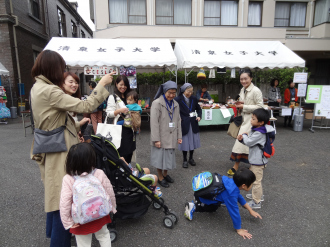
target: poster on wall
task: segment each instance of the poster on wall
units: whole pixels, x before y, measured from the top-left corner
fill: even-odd
[[[137,88],[137,84],[136,69],[134,66],[124,67],[126,66],[120,66],[119,72],[120,70],[120,75],[124,75],[127,76],[128,79],[130,84],[130,88]]]
[[[117,67],[109,66],[85,66],[84,69],[84,74],[87,75],[91,75],[102,76],[111,73],[115,71],[117,73],[114,75],[118,75],[118,71]]]

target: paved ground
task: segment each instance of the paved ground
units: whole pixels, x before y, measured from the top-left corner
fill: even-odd
[[[272,158],[264,174],[264,187],[265,201],[262,207],[258,212],[263,216],[262,220],[254,219],[245,210],[241,208],[242,226],[254,235],[252,240],[244,240],[235,233],[227,209],[222,207],[215,213],[196,213],[192,222],[186,220],[183,216],[185,202],[192,200],[191,178],[200,172],[207,170],[212,172],[216,171],[223,174],[233,165],[228,159],[235,140],[227,136],[225,127],[204,127],[201,131],[201,139],[202,147],[195,152],[196,167],[181,168],[182,158],[181,153],[177,152],[177,169],[170,173],[175,180],[171,187],[163,190],[165,202],[172,209],[177,212],[180,218],[174,229],[168,229],[163,226],[163,212],[154,210],[151,206],[146,215],[136,220],[119,221],[117,225],[118,241],[112,246],[245,246],[316,246],[330,246],[330,197],[328,192],[330,172],[329,166],[330,156],[330,130],[316,130],[314,134],[308,131],[311,121],[305,121],[304,131],[297,132],[279,126],[275,144],[276,150],[276,156]],[[37,165],[29,159],[29,154],[32,137],[30,131],[25,138],[20,119],[16,119],[7,125],[0,125],[1,146],[0,151],[1,155],[0,164],[2,171],[0,177],[1,198],[0,203],[0,246],[49,246],[49,241],[45,236],[45,214],[43,210],[43,187]],[[138,141],[137,155],[139,163],[149,168],[150,147],[149,142],[149,128],[147,123],[143,123],[143,128]],[[279,118],[279,125],[283,124],[283,118]],[[100,246],[94,240],[92,246]]]

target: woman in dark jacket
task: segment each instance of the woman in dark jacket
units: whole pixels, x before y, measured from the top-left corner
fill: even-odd
[[[183,168],[188,168],[187,152],[189,151],[189,163],[193,166],[197,165],[196,164],[193,158],[193,154],[194,150],[200,147],[199,127],[198,124],[202,116],[202,111],[198,103],[198,99],[193,95],[193,86],[189,83],[185,83],[180,89],[180,95],[174,99],[178,102],[180,109],[181,122],[182,134],[182,144],[179,144],[178,149],[182,151],[184,160],[183,161]]]

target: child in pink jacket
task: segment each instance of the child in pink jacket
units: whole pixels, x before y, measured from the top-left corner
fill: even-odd
[[[63,225],[66,230],[70,229],[71,233],[75,234],[77,245],[78,247],[91,246],[92,234],[94,233],[96,238],[99,242],[101,247],[110,247],[111,243],[110,234],[106,224],[111,223],[110,215],[101,218],[82,225],[78,224],[73,221],[71,209],[73,202],[73,185],[75,181],[74,176],[84,176],[92,172],[96,164],[96,156],[94,150],[90,144],[86,143],[79,143],[71,147],[68,153],[66,164],[66,174],[63,178],[60,202],[60,214]],[[95,169],[94,175],[101,183],[106,193],[108,198],[110,198],[112,205],[112,212],[116,214],[116,200],[112,185],[103,171],[99,169]]]

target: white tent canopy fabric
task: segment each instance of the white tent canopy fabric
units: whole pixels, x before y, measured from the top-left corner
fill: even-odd
[[[4,67],[2,63],[0,63],[0,75],[4,75],[9,76],[9,71]]]
[[[204,40],[176,40],[176,43],[174,51],[178,61],[178,69],[181,69],[197,67],[205,67],[212,68],[216,67],[241,68],[249,67],[250,68],[271,68],[282,68],[305,67],[305,61],[284,45],[279,41],[238,41]]]
[[[74,38],[60,38],[54,37],[50,41],[44,49],[45,50],[52,50],[57,52],[62,55],[67,65],[74,67],[78,66],[82,67],[87,66],[132,66],[136,67],[140,66],[147,67],[151,67],[172,66],[177,64],[177,60],[172,48],[171,42],[167,39],[96,39]]]

